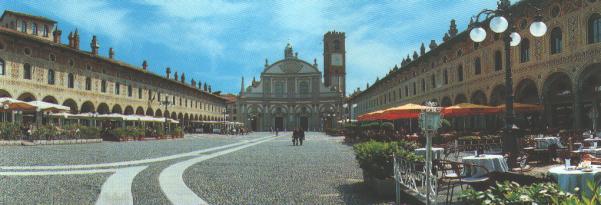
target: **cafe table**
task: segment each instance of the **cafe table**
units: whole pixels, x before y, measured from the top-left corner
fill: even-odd
[[[533,139],[536,141],[536,145],[538,149],[548,149],[549,146],[553,144],[555,144],[559,147],[557,148],[561,148],[565,147],[561,144],[559,137],[539,137]]]
[[[442,159],[442,156],[444,156],[444,148],[440,148],[432,147],[432,159],[434,160],[438,160]],[[416,155],[423,156],[425,160],[426,154],[426,148],[417,148],[419,149],[415,149],[414,152]]]
[[[592,171],[585,171],[577,169],[573,166],[569,170],[563,165],[560,166],[552,167],[548,172],[550,176],[556,180],[561,190],[565,192],[576,193],[574,188],[578,188],[586,193],[586,195],[591,196],[592,190],[589,189],[587,185],[587,181],[598,183],[601,177],[601,167],[597,165],[592,165]]]
[[[490,172],[508,172],[509,168],[505,159],[502,155],[482,155],[478,156],[471,156],[463,157],[462,160],[463,163],[478,165],[486,168]],[[476,177],[480,177],[486,174],[484,170],[480,168],[474,167],[464,169],[462,175],[467,176]]]

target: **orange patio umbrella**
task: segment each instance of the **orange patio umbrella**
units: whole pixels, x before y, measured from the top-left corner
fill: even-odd
[[[415,104],[413,104],[409,103],[411,104],[407,104],[400,106],[391,108],[384,110],[380,117],[381,118],[385,120],[392,120],[403,119],[418,118],[420,113],[424,110],[431,107]]]
[[[544,107],[541,105],[532,104],[520,103],[513,103],[513,107],[514,111],[521,112],[538,112],[544,110]],[[502,111],[506,110],[506,108],[505,104],[503,104],[495,107],[499,108],[501,112]]]
[[[365,121],[382,120],[380,117],[380,116],[383,112],[383,110],[378,110],[380,111],[376,111],[364,114],[358,117],[358,120],[361,121]]]
[[[461,104],[452,105],[454,106],[445,107],[442,111],[443,116],[448,117],[453,117],[466,116],[477,115],[492,114],[500,112],[500,108],[482,105],[467,103],[459,103]]]
[[[11,98],[6,97],[2,97],[1,99],[0,97],[0,110],[4,109],[6,105],[7,110],[35,110],[36,108],[35,106],[23,101],[18,100]]]

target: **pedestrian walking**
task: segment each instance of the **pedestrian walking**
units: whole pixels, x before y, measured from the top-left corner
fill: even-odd
[[[299,134],[298,130],[294,130],[292,134],[292,138],[293,146],[297,146],[298,144]]]
[[[279,129],[277,128],[275,128],[275,135],[278,136],[279,134]]]
[[[300,128],[298,132],[299,138],[299,143],[301,147],[303,144],[304,139],[305,141],[305,132],[301,127],[301,130]]]

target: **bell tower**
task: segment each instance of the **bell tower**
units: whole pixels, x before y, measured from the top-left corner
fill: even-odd
[[[332,86],[337,90],[342,93],[343,96],[346,96],[346,89],[345,85],[346,69],[345,33],[343,32],[330,31],[325,34],[323,39],[324,51],[324,82],[325,86]]]

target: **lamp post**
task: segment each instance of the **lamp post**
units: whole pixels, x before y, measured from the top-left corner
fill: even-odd
[[[513,125],[514,118],[513,107],[513,88],[510,56],[511,47],[519,45],[521,40],[520,35],[515,31],[512,13],[510,10],[510,0],[499,0],[497,9],[493,10],[485,9],[472,18],[472,21],[469,26],[471,28],[470,35],[471,40],[477,43],[484,41],[486,37],[486,30],[480,26],[479,20],[482,15],[486,15],[486,19],[490,19],[489,26],[491,30],[495,33],[501,34],[503,39],[505,56],[505,105],[506,109],[505,114],[505,121],[503,141],[503,152],[510,153],[509,163],[512,167],[514,164],[518,149],[517,138],[512,136],[511,132]],[[547,27],[542,21],[542,17],[540,14],[541,9],[529,4],[528,5],[538,11],[533,23],[531,24],[529,29],[531,34],[536,37],[541,37],[546,33]]]
[[[164,109],[166,113],[169,105],[170,106],[174,104],[170,101],[169,101],[167,96],[166,95],[165,100],[161,101],[159,98],[159,105],[164,106]],[[169,128],[168,117],[165,117],[165,136],[168,132]],[[180,123],[182,123],[181,121]]]

